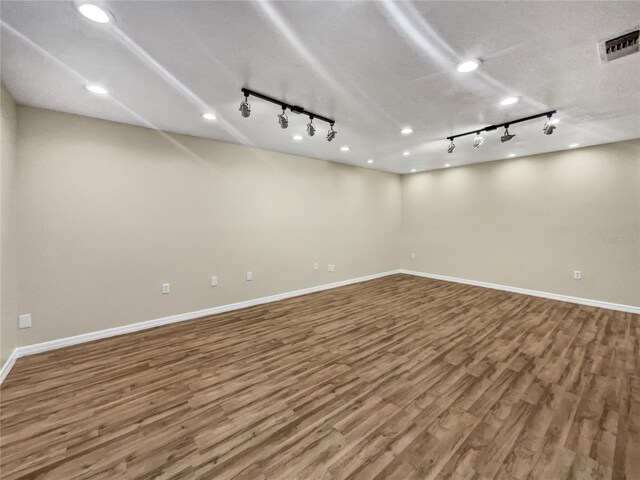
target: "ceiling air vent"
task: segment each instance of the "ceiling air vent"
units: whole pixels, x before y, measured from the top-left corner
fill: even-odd
[[[620,34],[614,38],[601,40],[599,44],[600,55],[602,62],[609,62],[631,54],[636,53],[640,50],[640,45],[639,41],[640,37],[640,26]]]

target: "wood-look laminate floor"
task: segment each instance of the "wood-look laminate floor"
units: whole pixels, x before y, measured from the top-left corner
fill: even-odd
[[[239,480],[434,479],[640,479],[640,316],[463,285],[401,275],[389,277],[202,319],[163,327],[19,359],[1,389],[1,479],[235,479]]]

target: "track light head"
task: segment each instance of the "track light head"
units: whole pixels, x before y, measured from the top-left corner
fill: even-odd
[[[515,134],[510,134],[508,130],[509,127],[507,125],[505,128],[505,132],[503,136],[501,136],[501,141],[502,143],[506,142],[510,140],[516,136]]]
[[[551,115],[549,115],[547,120],[543,128],[543,133],[546,135],[552,135],[556,127],[556,123],[552,122]]]
[[[307,131],[308,135],[312,137],[313,136],[315,135],[316,129],[312,122],[313,121],[313,117],[310,117],[310,120],[308,124],[307,125]]]
[[[484,142],[484,138],[480,135],[480,132],[476,132],[476,136],[474,138],[473,143],[473,147],[474,149],[478,149],[483,143]]]
[[[244,118],[245,118],[249,117],[251,113],[251,109],[250,104],[248,100],[248,95],[245,94],[245,100],[241,102],[239,110]]]
[[[333,128],[333,124],[334,123],[330,124],[330,128],[328,132],[326,137],[327,141],[331,142],[335,137],[337,134],[337,133]]]
[[[455,145],[452,138],[451,140],[450,138],[450,143],[447,149],[447,151],[449,154],[453,153],[454,149],[455,149]]]
[[[282,129],[286,129],[288,126],[288,118],[286,114],[285,108],[283,106],[282,112],[283,113],[278,115],[278,122],[280,126]]]

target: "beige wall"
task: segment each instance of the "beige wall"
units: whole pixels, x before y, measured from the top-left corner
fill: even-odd
[[[619,143],[403,176],[403,251],[401,265],[406,269],[636,306],[640,306],[640,140]],[[582,270],[582,281],[573,280],[573,270]]]
[[[399,247],[401,184],[399,176],[182,135],[168,135],[148,129],[27,107],[18,107],[20,181],[19,312],[33,314],[33,328],[19,331],[19,345],[30,344],[391,270],[397,268]],[[161,295],[161,284],[171,282],[171,294]],[[220,286],[210,287],[210,275],[218,274]],[[245,271],[254,271],[255,281],[245,282]],[[336,273],[327,273],[328,263],[336,264]],[[320,262],[320,271],[313,272],[313,262]]]
[[[1,112],[0,123],[1,134],[0,139],[0,269],[0,364],[4,364],[17,345],[17,300],[16,283],[17,279],[16,262],[16,237],[17,233],[16,208],[17,175],[16,152],[16,106],[6,89],[0,87],[0,108]]]
[[[640,140],[399,177],[395,175],[203,139],[27,107],[18,107],[19,210],[18,255],[19,312],[33,314],[33,328],[19,331],[18,345],[22,346],[400,268],[631,305],[640,305]],[[15,333],[15,310],[9,316],[13,331],[6,334],[3,308],[3,350]],[[161,295],[161,283],[171,282],[171,294]],[[210,275],[218,274],[220,286],[209,287]],[[572,281],[573,269],[583,271],[582,281]],[[243,276],[251,269],[256,280],[247,283]],[[327,263],[336,263],[337,273],[327,273]],[[312,271],[313,262],[320,262],[320,272]],[[3,125],[3,166],[6,140]],[[3,233],[5,224],[3,187]]]

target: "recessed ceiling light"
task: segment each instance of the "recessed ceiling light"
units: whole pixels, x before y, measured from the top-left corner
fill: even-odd
[[[204,113],[203,115],[202,113],[202,118],[206,119],[207,120],[216,120],[217,117],[214,114],[210,113]]]
[[[408,151],[403,151],[402,155],[405,156],[409,156],[410,154],[410,152]]]
[[[415,169],[411,169],[411,172],[414,173],[418,170]]]
[[[409,134],[413,133],[413,129],[409,127],[406,127],[401,130],[401,133],[406,135]]]
[[[374,160],[370,159],[368,160],[367,161],[368,164],[373,164],[374,162]]]
[[[293,138],[293,140],[299,141],[303,139],[304,138],[300,135],[295,135],[291,138]]]
[[[78,7],[78,11],[84,16],[89,19],[95,22],[103,24],[110,22],[110,17],[108,13],[103,9],[95,5],[89,4],[83,4]]]
[[[581,146],[577,143],[573,143],[569,145],[569,148],[575,148]]]
[[[501,105],[506,106],[514,104],[518,102],[520,98],[516,97],[507,97],[500,101],[500,103]]]
[[[104,88],[100,86],[96,85],[85,85],[85,88],[89,91],[96,94],[103,95],[107,95],[109,92]]]
[[[341,151],[346,152],[350,150],[350,147],[348,146],[342,146],[340,149]]]
[[[516,156],[516,155],[515,153],[511,153],[507,155],[509,156],[507,157],[512,158]]]
[[[448,163],[447,163],[443,166],[448,167],[452,166]]]
[[[480,60],[470,60],[460,63],[457,67],[457,71],[462,73],[466,73],[471,72],[477,69],[480,65]]]

